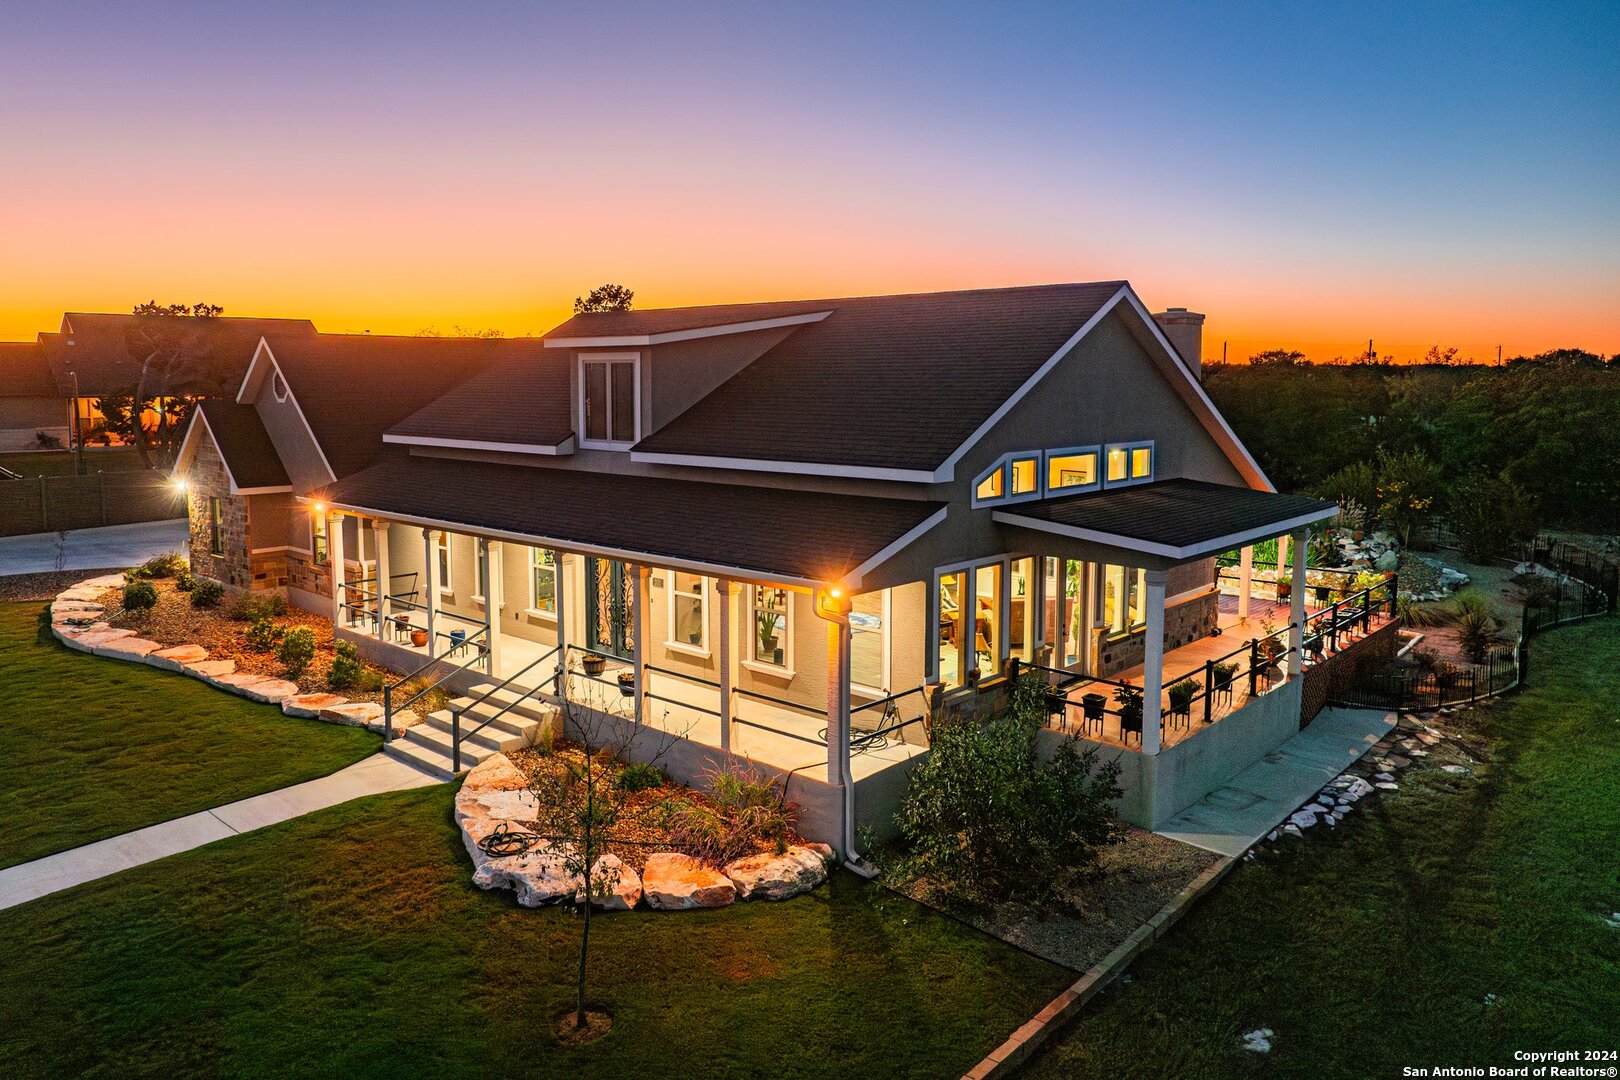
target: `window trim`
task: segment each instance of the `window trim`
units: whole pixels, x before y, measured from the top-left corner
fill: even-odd
[[[1108,443],[1104,445],[1099,474],[1103,486],[1108,489],[1114,489],[1150,483],[1155,479],[1157,463],[1155,440],[1139,440],[1137,441]],[[1109,480],[1107,474],[1107,454],[1115,450],[1123,450],[1127,456],[1127,478],[1114,481]],[[1148,448],[1150,455],[1150,467],[1146,477],[1130,477],[1130,460],[1134,450]]]
[[[1046,450],[1042,460],[1042,472],[1043,490],[1048,497],[1063,497],[1101,490],[1105,466],[1104,450],[1101,444],[1069,447]],[[1094,455],[1094,479],[1093,483],[1052,487],[1050,481],[1052,459],[1087,454]]]
[[[1006,624],[1009,592],[1007,585],[1011,562],[1030,556],[1030,552],[1006,552],[996,555],[941,565],[934,568],[931,575],[931,585],[927,600],[928,649],[925,662],[929,683],[940,683],[938,627],[942,617],[939,605],[940,578],[958,573],[964,574],[964,587],[961,602],[971,608],[976,604],[976,569],[991,565],[1001,565],[1003,577],[1002,598],[998,606],[1003,628]],[[970,668],[964,666],[960,673],[962,681],[950,685],[950,693],[967,688],[966,673]],[[1006,676],[1007,667],[1006,662],[1000,662],[1000,670],[986,681],[993,682]]]
[[[435,556],[440,558],[438,589],[441,596],[454,595],[453,574],[454,553],[451,539],[452,533],[448,530],[439,530],[438,551]]]
[[[223,509],[223,502],[221,498],[210,494],[208,504],[209,550],[210,555],[220,557],[224,556]]]
[[[1044,453],[1039,450],[1021,450],[1006,453],[997,458],[994,464],[976,477],[970,490],[972,508],[1017,503],[1041,499],[1044,493]],[[1035,463],[1037,483],[1032,490],[1016,494],[1012,493],[1013,481],[1013,463],[1032,459]],[[978,493],[979,486],[998,471],[1002,474],[1001,495],[982,498]]]
[[[747,610],[747,629],[749,636],[749,646],[741,661],[743,667],[754,672],[779,678],[792,679],[796,673],[794,662],[795,657],[793,628],[794,622],[795,591],[784,586],[770,586],[750,585],[746,596]],[[778,589],[784,593],[783,625],[784,637],[782,648],[784,658],[780,664],[757,659],[757,636],[758,594],[761,587]]]
[[[667,572],[668,594],[665,648],[705,659],[712,655],[710,629],[710,596],[714,587],[712,578],[683,571],[671,570]],[[689,597],[695,595],[700,601],[702,614],[701,618],[702,640],[700,644],[694,645],[677,637],[675,600],[677,596]],[[677,574],[687,573],[698,578],[699,586],[696,594],[678,592],[675,583]]]
[[[577,355],[576,368],[576,407],[578,442],[579,448],[619,451],[627,451],[639,441],[643,430],[642,407],[641,351],[625,351],[621,352],[582,352]],[[585,372],[587,363],[602,363],[610,365],[616,362],[631,362],[633,372],[633,435],[628,441],[590,439],[586,433]],[[607,409],[611,425],[612,401]],[[610,369],[608,387],[612,385]]]
[[[889,695],[893,680],[892,675],[892,648],[893,644],[892,629],[892,611],[893,587],[879,590],[869,590],[882,596],[881,621],[881,661],[883,686],[877,687],[851,680],[851,692],[876,699],[880,699]]]
[[[557,618],[555,607],[561,580],[560,576],[561,564],[559,553],[552,549],[530,545],[528,562],[528,604],[524,613],[530,617],[538,618],[555,622]],[[551,551],[552,561],[548,566],[552,575],[553,609],[540,608],[535,573],[543,566],[538,561],[538,556],[544,551]]]

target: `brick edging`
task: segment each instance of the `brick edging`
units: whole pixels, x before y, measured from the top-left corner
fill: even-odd
[[[1235,857],[1224,857],[1201,873],[1171,899],[1155,916],[1139,927],[1117,947],[1060,994],[964,1075],[963,1080],[988,1080],[1009,1076],[1031,1056],[1046,1040],[1071,1019],[1105,986],[1129,966],[1131,962],[1184,916],[1188,910],[1230,872],[1237,862]]]

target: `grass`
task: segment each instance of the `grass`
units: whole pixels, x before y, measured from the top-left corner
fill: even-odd
[[[567,909],[520,909],[509,895],[471,887],[471,866],[450,820],[451,790],[439,786],[364,799],[155,863],[0,914],[0,1076],[469,1076],[939,1077],[960,1075],[1042,1005],[1073,976],[842,871],[812,894],[781,903],[752,902],[716,911],[616,914],[592,920],[592,997],[615,1015],[610,1033],[585,1047],[564,1048],[551,1032],[551,1019],[570,1003],[579,922]]]
[[[286,717],[276,707],[246,701],[179,674],[88,655],[62,647],[38,624],[39,603],[0,603],[0,819],[0,868],[330,773],[372,753],[380,746],[380,737],[360,729]]]
[[[73,474],[75,470],[74,454],[68,450],[0,453],[0,465],[27,478]],[[119,472],[140,470],[144,467],[137,451],[130,446],[100,449],[87,448],[83,458],[86,472],[93,475],[96,471]]]
[[[1402,1075],[1402,1066],[1511,1066],[1514,1050],[1613,1050],[1620,1025],[1620,933],[1601,918],[1620,908],[1620,618],[1555,630],[1532,643],[1530,686],[1490,707],[1481,721],[1493,744],[1493,763],[1463,780],[1435,770],[1407,772],[1397,796],[1363,801],[1347,825],[1243,866],[1166,940],[1136,963],[1132,984],[1104,995],[1037,1058],[1029,1074],[1038,1077],[1357,1077]],[[1240,1035],[1262,1026],[1277,1032],[1270,1055],[1239,1050]]]

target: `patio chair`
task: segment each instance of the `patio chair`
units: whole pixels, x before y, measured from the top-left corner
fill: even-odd
[[[1143,736],[1143,720],[1141,715],[1127,716],[1122,714],[1120,720],[1122,744],[1128,745],[1128,735],[1132,733],[1137,734],[1139,746],[1141,745]]]
[[[1095,693],[1087,693],[1081,697],[1082,715],[1082,732],[1089,732],[1091,725],[1095,723],[1099,737],[1103,732],[1104,728],[1106,699],[1103,695]]]

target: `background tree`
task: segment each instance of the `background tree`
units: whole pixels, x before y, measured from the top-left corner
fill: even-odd
[[[129,391],[130,407],[123,434],[132,440],[147,468],[172,465],[177,444],[198,393],[217,392],[221,387],[209,322],[220,315],[224,308],[210,304],[162,304],[152,300],[134,307],[135,320],[126,333],[126,348],[139,367],[136,379]],[[156,416],[149,432],[145,415],[149,408]]]
[[[630,289],[618,284],[607,283],[594,288],[586,297],[576,297],[574,301],[574,310],[575,314],[605,312],[628,311],[632,309],[634,294]]]
[[[1380,450],[1376,464],[1378,511],[1380,520],[1398,531],[1403,547],[1409,546],[1412,530],[1433,511],[1440,489],[1440,475],[1432,462],[1418,449],[1395,454]]]

